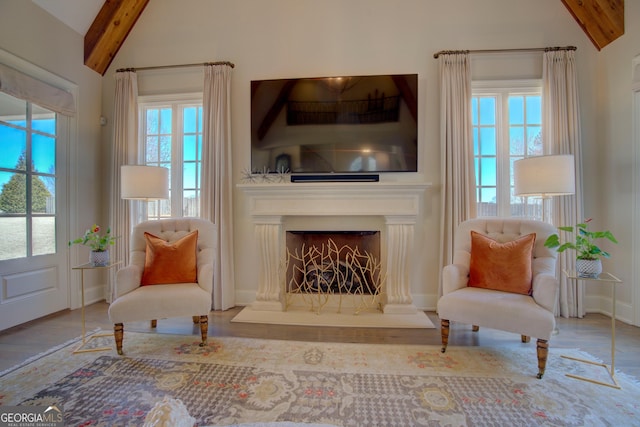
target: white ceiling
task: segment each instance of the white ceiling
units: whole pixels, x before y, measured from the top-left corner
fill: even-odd
[[[84,36],[105,2],[105,0],[31,0],[37,5],[45,10],[83,36]]]

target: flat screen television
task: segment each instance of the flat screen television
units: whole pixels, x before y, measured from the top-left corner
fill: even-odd
[[[251,81],[251,172],[288,172],[296,174],[311,174],[334,173],[346,174],[390,172],[416,172],[418,147],[417,134],[418,107],[417,103],[418,83],[417,74],[387,75],[311,78],[298,78]]]

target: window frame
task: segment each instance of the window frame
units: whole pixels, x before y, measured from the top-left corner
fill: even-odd
[[[496,217],[525,217],[537,219],[542,219],[542,203],[540,199],[513,196],[522,200],[524,216],[515,216],[512,212],[512,194],[514,185],[513,178],[513,161],[530,156],[525,142],[524,156],[512,155],[510,149],[509,97],[523,95],[527,96],[536,95],[540,96],[542,110],[542,79],[523,79],[519,80],[472,80],[472,98],[483,96],[494,96],[496,100],[495,136],[496,140]],[[542,155],[548,152],[544,136],[544,121],[543,112],[541,111],[540,120],[541,118],[540,128],[543,153],[535,155]],[[476,181],[475,191],[477,200],[481,188],[485,188]],[[474,165],[478,159],[474,149]],[[535,213],[534,215],[528,215],[532,208]],[[472,127],[475,131],[476,125],[472,122]],[[481,172],[476,171],[477,178]]]
[[[24,103],[24,115],[8,115],[0,117],[0,121],[8,128],[24,132],[24,156],[25,166],[24,170],[13,167],[0,167],[0,172],[24,176],[25,182],[25,207],[24,212],[0,212],[0,218],[25,218],[25,239],[24,256],[1,258],[0,261],[22,259],[30,259],[37,256],[55,255],[60,251],[59,238],[56,231],[60,220],[60,209],[58,205],[58,194],[61,190],[60,183],[61,179],[60,158],[60,144],[66,142],[68,137],[65,129],[68,125],[68,118],[34,102],[17,98],[4,92],[3,96],[10,97]],[[47,178],[54,179],[52,212],[41,212],[34,209],[33,196],[33,185],[35,177],[43,180]],[[37,137],[51,138],[54,142],[53,160],[54,172],[37,170],[33,159],[34,143]],[[34,220],[38,218],[53,218],[53,247],[42,250],[35,250],[39,245],[34,236],[34,230],[36,226]],[[48,133],[34,126],[34,121],[51,115],[55,125],[54,133]],[[24,124],[10,123],[16,121],[24,121]]]
[[[203,108],[203,93],[178,93],[174,94],[148,95],[138,97],[138,139],[137,154],[140,164],[159,165],[159,162],[146,162],[146,155],[146,111],[150,109],[167,107],[172,109],[171,140],[171,163],[169,177],[170,201],[155,201],[143,202],[139,204],[138,211],[133,217],[138,219],[137,223],[145,220],[158,219],[170,217],[184,217],[184,184],[183,180],[184,172],[184,152],[183,113],[185,107],[193,106]],[[161,213],[163,203],[170,203],[169,215]],[[198,180],[199,186],[195,189],[198,194],[198,201],[201,196],[202,182]],[[175,197],[176,188],[180,191],[181,197]],[[152,215],[148,214],[152,209],[159,213]],[[200,158],[200,171],[202,166],[202,158]],[[185,191],[194,191],[191,188]]]

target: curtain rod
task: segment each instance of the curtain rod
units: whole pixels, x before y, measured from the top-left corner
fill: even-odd
[[[566,46],[564,47],[556,47],[534,48],[525,48],[503,49],[495,49],[473,50],[446,50],[440,51],[434,54],[434,58],[438,58],[441,54],[462,53],[489,53],[520,52],[539,52],[556,51],[567,50],[574,51],[578,48],[574,46]]]
[[[171,65],[153,66],[132,68],[126,68],[116,69],[117,72],[130,71],[137,72],[135,71],[153,70],[175,68],[181,68],[202,66],[215,65],[227,65],[234,69],[235,65],[232,63],[227,61],[220,61],[216,62],[211,62],[188,64]]]

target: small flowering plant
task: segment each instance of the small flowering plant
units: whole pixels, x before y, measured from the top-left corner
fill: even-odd
[[[90,247],[92,251],[101,252],[106,251],[110,245],[115,244],[115,237],[111,236],[111,231],[108,227],[104,235],[100,235],[101,227],[95,224],[91,228],[87,230],[83,236],[69,242],[69,247],[73,244],[81,244]]]

